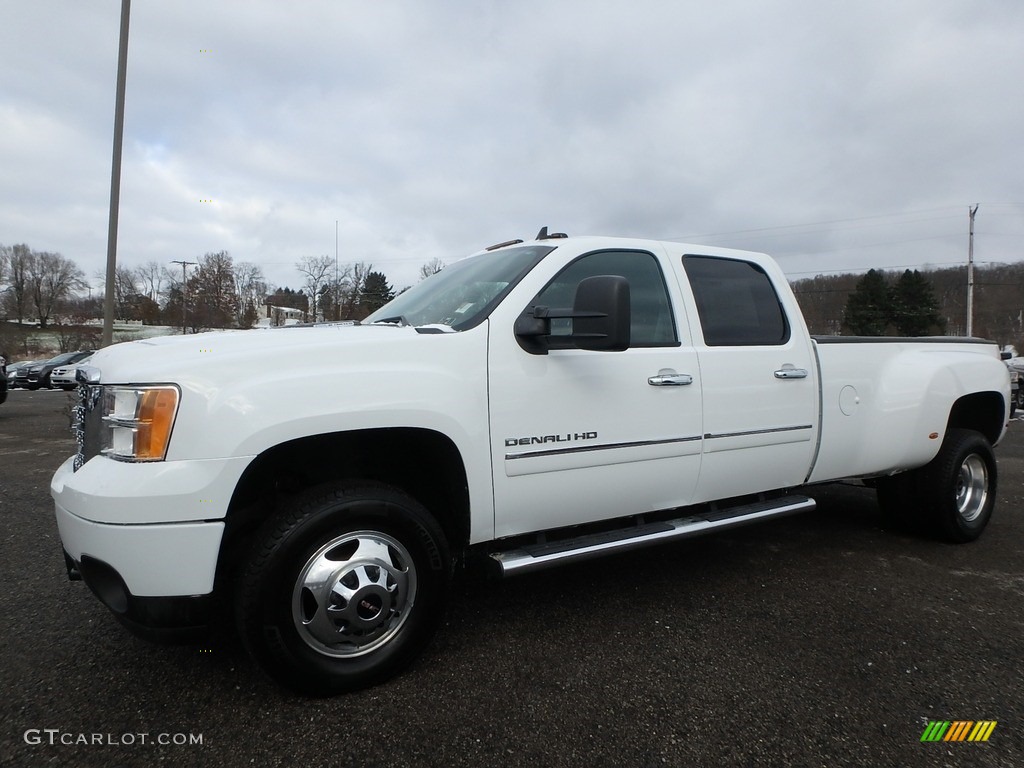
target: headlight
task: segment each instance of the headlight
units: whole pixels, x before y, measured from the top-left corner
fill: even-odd
[[[172,386],[133,387],[121,386],[104,386],[103,391],[101,453],[111,458],[124,461],[160,461],[165,458],[179,399],[179,390]]]

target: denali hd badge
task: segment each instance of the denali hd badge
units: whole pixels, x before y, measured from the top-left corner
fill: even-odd
[[[516,438],[505,438],[504,443],[505,447],[546,444],[551,443],[571,442],[597,439],[597,431],[588,431],[590,432],[569,433],[554,435],[537,436]]]

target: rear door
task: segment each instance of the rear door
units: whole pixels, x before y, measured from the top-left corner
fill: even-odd
[[[690,311],[703,385],[703,459],[695,500],[710,500],[799,485],[805,482],[817,446],[819,399],[816,362],[813,348],[800,316],[790,319],[765,267],[753,260],[679,253],[675,265],[682,268],[684,286],[690,290]]]

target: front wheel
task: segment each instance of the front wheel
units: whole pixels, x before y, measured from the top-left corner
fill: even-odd
[[[918,487],[922,490],[922,509],[933,532],[950,541],[967,542],[977,539],[988,524],[994,508],[997,484],[997,470],[993,450],[988,440],[976,431],[964,429],[949,429],[937,456],[921,470]]]
[[[451,574],[451,559],[443,531],[431,515],[414,499],[389,486],[373,483],[342,483],[314,489],[263,528],[241,580],[237,614],[242,637],[254,658],[276,681],[303,694],[330,695],[371,685],[391,677],[413,661],[429,641],[441,619]]]

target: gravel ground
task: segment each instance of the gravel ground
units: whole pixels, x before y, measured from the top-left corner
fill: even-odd
[[[724,534],[500,582],[460,579],[439,637],[413,668],[384,686],[332,699],[303,699],[279,690],[254,667],[229,632],[197,647],[152,646],[125,633],[82,583],[67,582],[48,489],[50,475],[75,446],[68,430],[67,396],[60,392],[15,391],[0,409],[0,637],[0,765],[479,766],[761,766],[1024,766],[1024,516],[1024,426],[1015,422],[999,450],[1000,498],[995,517],[981,541],[958,547],[883,531],[872,491],[847,484],[815,488],[819,511]],[[920,743],[930,720],[994,720],[998,723],[987,743]]]

